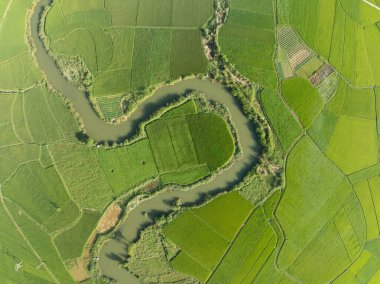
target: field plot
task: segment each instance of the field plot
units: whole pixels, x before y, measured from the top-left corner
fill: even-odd
[[[3,195],[16,203],[37,222],[41,224],[52,215],[62,209],[69,200],[69,197],[59,178],[59,177],[54,168],[50,168],[45,170],[37,163],[30,163],[20,168],[12,180],[5,185],[3,191]],[[24,198],[19,198],[21,194]]]
[[[321,0],[303,1],[287,0],[283,0],[283,5],[280,5],[280,18],[284,20],[284,24],[288,24],[295,28],[300,34],[302,38],[308,45],[319,53],[325,58],[353,84],[356,86],[362,86],[379,85],[380,81],[379,72],[379,62],[380,58],[379,53],[375,53],[375,42],[378,42],[380,36],[376,24],[380,19],[380,12],[363,1],[359,0],[350,1],[346,0],[339,1]]]
[[[366,223],[366,239],[367,241],[363,250],[360,255],[337,280],[336,283],[377,283],[380,278],[380,250],[379,227],[378,221],[380,216],[379,198],[380,198],[379,190],[380,186],[380,177],[377,175],[367,180],[364,180],[354,184],[354,188],[363,209]]]
[[[264,89],[260,96],[265,112],[268,117],[270,122],[273,127],[276,134],[279,140],[283,150],[286,152],[295,140],[300,134],[302,130],[301,126],[292,115],[282,99],[277,93],[270,91]]]
[[[97,158],[95,150],[80,144],[61,143],[49,145],[49,150],[53,158],[57,170],[64,181],[74,201],[76,201],[81,207],[101,210],[110,202],[114,193],[103,171]]]
[[[235,151],[235,145],[232,136],[227,127],[226,123],[215,114],[205,113],[207,114],[191,115],[187,115],[187,120],[197,157],[199,163],[206,163],[211,171],[213,171],[225,164]],[[222,146],[221,141],[223,141]]]
[[[184,103],[164,113],[161,118],[153,121],[145,127],[147,137],[125,147],[105,150],[100,148],[96,152],[101,166],[113,191],[116,196],[137,185],[147,180],[160,177],[163,184],[174,184],[187,185],[200,180],[224,165],[234,153],[234,142],[225,122],[219,116],[205,113],[197,113],[196,107],[193,100],[189,100]],[[210,146],[216,148],[211,150]]]
[[[81,256],[84,247],[87,241],[91,234],[94,230],[99,219],[102,213],[94,211],[84,210],[82,215],[78,222],[68,229],[62,232],[55,237],[54,242],[63,260],[67,260],[76,258]]]
[[[151,148],[147,139],[144,139],[126,147],[106,150],[98,150],[97,153],[101,165],[112,187],[115,194],[119,195],[127,189],[132,187],[150,178],[156,177],[158,173],[157,167],[153,156]]]
[[[182,273],[177,272],[172,266],[175,266],[174,262],[177,262],[180,266],[182,260],[187,261],[186,257],[177,256],[178,259],[169,264],[166,254],[168,250],[175,253],[177,251],[173,244],[165,244],[162,235],[156,233],[160,230],[156,226],[152,226],[143,231],[139,242],[135,244],[131,250],[132,257],[129,260],[126,267],[137,275],[139,275],[141,280],[145,280],[150,282],[157,283],[163,282],[164,283],[180,282],[190,280],[190,277]],[[186,267],[188,271],[190,270],[202,277],[201,271],[203,268],[195,264],[191,266]],[[188,275],[192,275],[190,272]]]
[[[101,113],[107,121],[120,117],[123,113],[121,107],[121,99],[120,95],[115,97],[98,97],[96,98],[96,102],[99,107]]]
[[[324,102],[327,102],[335,93],[338,82],[338,78],[337,74],[330,65],[321,60],[299,37],[299,36],[294,29],[288,26],[285,26],[278,28],[278,43],[279,47],[278,60],[281,67],[282,75],[285,79],[296,75],[306,79],[318,90]]]
[[[297,115],[305,128],[309,128],[323,107],[323,102],[316,89],[308,82],[302,78],[296,77],[283,81],[282,88],[282,95],[293,110]]]
[[[346,93],[347,85],[342,78],[339,82],[336,94],[332,99],[319,114],[315,120],[311,128],[308,129],[308,133],[322,151],[325,151],[337,125],[340,116],[342,112],[343,106],[345,102]]]
[[[280,252],[278,263],[280,269],[288,272],[301,281],[310,283],[327,282],[333,278],[357,257],[365,240],[365,223],[359,202],[354,193],[351,185],[341,171],[327,158],[323,154],[309,138],[304,137],[296,146],[289,156],[287,166],[287,188],[279,205],[276,215],[286,235],[286,239],[283,247]],[[321,265],[311,265],[317,263]]]
[[[194,277],[203,277],[197,279],[205,281],[217,264],[238,232],[241,225],[245,223],[253,208],[248,202],[237,193],[231,193],[222,196],[202,207],[183,212],[177,217],[164,229],[164,235],[182,249],[179,259],[174,258],[173,262],[174,268],[181,272],[188,273],[195,273]],[[189,267],[196,267],[201,266],[203,270],[189,270]],[[227,207],[235,210],[225,210]]]
[[[172,267],[176,270],[199,280],[203,283],[263,283],[259,281],[270,273],[270,277],[263,279],[266,281],[271,278],[279,280],[284,277],[280,272],[276,271],[274,266],[275,248],[279,235],[277,235],[277,225],[273,225],[270,220],[273,216],[275,208],[281,194],[274,194],[262,205],[255,208],[237,192],[231,192],[220,196],[205,205],[183,212],[165,227],[163,232],[167,239],[176,244],[181,250],[171,262]],[[215,239],[211,243],[204,243],[211,238]]]
[[[326,153],[330,159],[336,163],[346,174],[350,174],[359,170],[372,166],[378,162],[377,134],[375,121],[347,116],[342,116],[339,121],[327,149]],[[350,156],[346,154],[350,152]]]
[[[71,57],[78,55],[83,59],[87,67],[94,76],[92,94],[96,96],[107,96],[126,93],[184,75],[195,73],[204,73],[207,67],[207,63],[202,46],[200,29],[213,14],[213,0],[173,1],[169,0],[161,2],[146,0],[116,1],[94,2],[87,6],[83,4],[79,5],[67,0],[64,0],[53,4],[47,16],[46,27],[46,33],[50,41],[50,47],[56,55]]]
[[[219,37],[219,42],[222,53],[226,55],[230,63],[236,66],[237,70],[249,79],[271,89],[275,89],[277,85],[277,80],[273,63],[275,40],[273,5],[271,0],[261,1],[255,0],[250,2],[241,0],[228,1],[230,8],[227,23],[221,29]]]

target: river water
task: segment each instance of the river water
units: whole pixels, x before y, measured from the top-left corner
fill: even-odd
[[[227,107],[234,123],[243,155],[228,168],[209,182],[187,191],[176,192],[164,191],[147,200],[143,201],[126,216],[116,234],[117,238],[111,239],[104,244],[99,253],[99,263],[102,274],[122,284],[126,283],[131,284],[140,282],[126,270],[120,267],[120,262],[125,259],[127,244],[136,239],[140,230],[152,222],[151,218],[159,212],[167,212],[171,210],[172,201],[179,198],[185,203],[194,203],[205,193],[221,192],[229,189],[240,181],[245,174],[255,164],[259,149],[257,141],[252,125],[242,111],[237,100],[221,85],[210,80],[192,79],[183,80],[160,88],[155,91],[145,100],[133,112],[126,122],[118,125],[114,125],[104,122],[93,109],[86,94],[71,84],[65,79],[53,60],[46,51],[38,33],[41,12],[45,5],[49,4],[51,0],[41,0],[36,6],[31,18],[31,35],[36,49],[35,56],[39,67],[45,75],[52,87],[71,101],[75,109],[80,115],[83,121],[87,135],[98,141],[109,140],[126,139],[135,134],[138,125],[166,103],[177,99],[184,93],[190,90],[197,90],[203,92],[207,99],[219,102]]]

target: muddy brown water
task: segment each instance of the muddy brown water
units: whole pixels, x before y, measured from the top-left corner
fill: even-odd
[[[141,229],[152,223],[153,218],[160,214],[172,210],[172,200],[180,199],[187,204],[196,203],[205,194],[211,194],[228,190],[239,181],[254,164],[258,155],[259,147],[252,125],[242,111],[238,101],[221,85],[210,80],[192,79],[183,80],[170,85],[163,86],[152,93],[147,99],[143,101],[131,115],[125,123],[114,125],[104,122],[96,113],[90,103],[86,94],[71,84],[65,79],[53,60],[46,51],[38,33],[41,12],[46,5],[50,3],[50,0],[41,0],[35,7],[31,19],[31,35],[36,49],[35,55],[38,65],[53,88],[70,100],[81,117],[88,135],[98,141],[127,139],[136,133],[139,124],[151,116],[156,110],[179,97],[190,90],[197,90],[203,92],[207,99],[223,103],[228,109],[235,126],[243,155],[228,168],[209,182],[187,191],[164,191],[147,200],[143,201],[123,219],[120,227],[115,234],[115,238],[108,240],[101,249],[99,255],[99,264],[102,274],[121,283],[139,283],[139,280],[119,265],[125,260],[127,245],[136,239]]]

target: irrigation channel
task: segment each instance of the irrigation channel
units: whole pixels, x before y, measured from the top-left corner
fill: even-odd
[[[118,237],[107,241],[100,250],[99,263],[102,274],[119,282],[131,284],[140,282],[133,275],[126,270],[121,268],[120,263],[125,257],[127,244],[136,239],[140,230],[152,222],[152,218],[159,212],[167,212],[171,210],[173,200],[179,198],[185,203],[196,203],[205,192],[210,194],[227,190],[237,183],[255,163],[259,148],[256,137],[251,124],[242,111],[237,100],[221,85],[210,80],[192,79],[183,80],[173,84],[161,87],[139,105],[126,122],[118,125],[112,125],[103,121],[94,110],[86,94],[72,85],[65,79],[53,60],[47,52],[39,35],[40,15],[46,5],[50,4],[51,0],[41,0],[35,7],[31,19],[31,35],[36,49],[35,54],[38,66],[44,73],[49,83],[59,92],[71,101],[83,120],[87,135],[98,141],[107,140],[125,139],[134,135],[138,125],[152,115],[155,111],[169,102],[179,98],[184,93],[190,90],[197,90],[203,92],[207,99],[223,103],[228,109],[235,126],[243,155],[228,168],[209,182],[187,191],[174,192],[164,191],[147,200],[143,201],[126,216],[116,234]]]

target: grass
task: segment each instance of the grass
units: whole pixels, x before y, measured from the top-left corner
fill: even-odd
[[[285,99],[290,106],[297,115],[305,128],[309,128],[323,107],[323,102],[316,89],[308,82],[302,78],[296,77],[284,81],[282,85],[282,94]]]
[[[101,214],[95,211],[84,210],[83,214],[77,223],[73,226],[57,235],[54,239],[54,242],[63,260],[74,259],[81,256],[85,245],[90,236],[94,229],[99,219]]]
[[[199,163],[207,163],[207,164],[211,172],[222,166],[227,162],[234,152],[235,148],[232,136],[229,131],[225,122],[217,116],[213,114],[200,114],[196,115],[188,115],[187,120]]]
[[[146,281],[157,282],[162,281],[167,282],[184,281],[189,279],[189,277],[181,273],[176,272],[172,267],[167,260],[166,253],[177,253],[177,250],[173,244],[165,244],[162,236],[159,232],[159,229],[155,226],[149,227],[141,233],[141,237],[138,242],[133,245],[129,251],[131,256],[126,266],[129,270],[138,275],[141,280]]]
[[[371,120],[342,115],[339,121],[326,151],[327,156],[341,168],[345,174],[351,174],[362,169],[372,166],[378,162],[377,134],[375,121]]]
[[[287,152],[295,140],[300,134],[302,130],[301,126],[300,126],[287,108],[280,96],[274,92],[266,91],[264,90],[260,96],[263,106],[264,110],[266,114],[269,119],[274,131],[276,134],[284,151]]]

